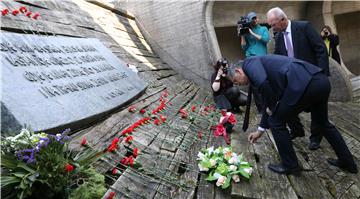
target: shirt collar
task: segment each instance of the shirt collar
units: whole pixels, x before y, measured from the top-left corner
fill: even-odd
[[[288,25],[284,32],[291,33],[291,22],[292,21],[288,20]]]

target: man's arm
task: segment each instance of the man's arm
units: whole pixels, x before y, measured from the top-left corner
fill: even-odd
[[[318,67],[322,68],[325,74],[329,76],[330,75],[329,70],[329,64],[327,51],[324,42],[320,36],[313,27],[310,22],[307,22],[305,27],[306,35],[308,39],[313,50],[315,51],[317,62]]]

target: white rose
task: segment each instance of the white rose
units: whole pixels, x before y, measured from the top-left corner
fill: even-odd
[[[233,165],[230,165],[229,170],[232,171],[236,171],[237,170],[237,166]]]
[[[203,168],[201,164],[198,164],[199,170],[202,171],[208,171],[209,169],[204,167]]]
[[[251,167],[249,168],[245,168],[244,171],[250,175],[252,174],[253,170]]]
[[[228,164],[237,164],[239,161],[237,157],[231,157],[228,162],[230,163]]]
[[[216,183],[216,187],[217,185],[218,187],[223,185],[225,182],[227,178],[228,177],[222,176],[220,176],[217,181]]]
[[[210,163],[213,168],[216,164],[216,160],[214,159],[210,159]]]
[[[233,175],[232,178],[235,182],[239,182],[240,180],[239,175]]]
[[[205,154],[204,154],[201,152],[199,152],[197,156],[198,156],[197,160],[203,160],[205,158]]]
[[[228,152],[229,151],[231,150],[227,147],[223,149],[223,152],[224,154]]]
[[[219,154],[220,152],[221,151],[217,148],[214,152],[215,154]]]

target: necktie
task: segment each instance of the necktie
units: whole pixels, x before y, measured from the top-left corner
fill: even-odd
[[[248,93],[246,105],[246,109],[244,119],[243,126],[242,128],[245,133],[247,129],[249,124],[250,109],[251,105],[252,90],[252,86],[250,85],[249,84]]]
[[[284,31],[285,36],[285,40],[286,44],[288,57],[294,57],[293,47],[291,42],[289,32]]]

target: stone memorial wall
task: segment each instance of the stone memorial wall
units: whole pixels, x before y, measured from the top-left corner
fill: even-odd
[[[137,76],[137,74],[128,69],[125,63],[114,56],[98,39],[29,35],[25,35],[14,33],[3,33],[0,45],[2,72],[2,98],[1,102],[2,132],[10,132],[28,124],[36,131],[47,130],[80,122],[109,111],[129,101],[143,91],[146,87],[146,83]]]

